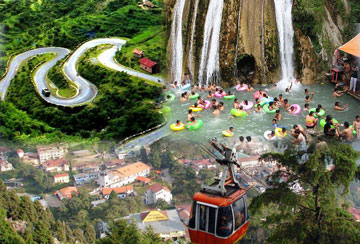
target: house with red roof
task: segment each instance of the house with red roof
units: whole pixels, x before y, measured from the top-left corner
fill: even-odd
[[[139,60],[139,62],[140,68],[152,74],[154,73],[158,73],[159,71],[159,65],[155,62],[145,57]]]
[[[149,178],[141,176],[137,176],[136,180],[141,183],[145,184],[149,184],[151,181]]]
[[[69,174],[67,173],[61,173],[63,174],[58,174],[54,175],[54,184],[61,183],[69,183]]]
[[[76,193],[74,194],[78,193],[78,189],[76,187],[68,186],[70,187],[66,187],[59,190],[54,193],[60,200],[63,200],[65,198],[72,198],[73,194]]]
[[[161,199],[165,201],[170,204],[172,200],[172,196],[171,192],[167,187],[160,184],[161,183],[156,183],[147,188],[146,192],[145,193],[145,204],[149,205],[150,204],[154,204],[159,200]]]
[[[68,161],[64,158],[60,158],[60,159],[51,160],[47,160],[42,166],[45,171],[50,172],[54,172],[69,171],[70,169],[70,165]]]
[[[133,51],[134,57],[139,58],[143,58],[145,55],[146,54],[142,51],[138,49],[134,49]]]
[[[125,186],[113,188],[103,188],[102,191],[102,196],[107,199],[108,199],[112,191],[114,191],[118,196],[118,197],[122,198],[126,198],[127,196],[135,194],[134,193],[133,186],[131,185],[127,185],[129,186]]]

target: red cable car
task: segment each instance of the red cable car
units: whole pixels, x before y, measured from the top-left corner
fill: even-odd
[[[211,186],[201,185],[201,191],[195,194],[193,198],[193,203],[188,227],[190,238],[192,243],[203,244],[229,244],[236,243],[244,237],[248,228],[249,222],[249,216],[247,206],[247,200],[246,189],[241,187],[239,183],[235,177],[234,164],[237,164],[236,159],[236,152],[233,152],[224,145],[223,150],[219,148],[213,140],[212,144],[225,158],[216,161],[224,167],[221,178],[215,180]]]

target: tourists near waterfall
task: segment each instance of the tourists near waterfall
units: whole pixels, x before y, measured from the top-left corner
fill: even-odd
[[[307,142],[308,140],[308,138],[307,137],[304,129],[301,125],[295,124],[294,126],[293,124],[293,129],[290,130],[292,131],[290,131],[292,135],[294,135],[296,130],[299,130],[300,132],[304,137]]]
[[[196,90],[194,85],[191,85],[191,92],[194,93],[195,93]]]
[[[212,85],[211,90],[214,91],[216,91],[217,87],[215,83],[213,84]]]
[[[206,91],[211,91],[212,89],[211,90],[211,85],[210,82],[207,86]]]
[[[201,85],[200,92],[204,92],[205,90],[205,86],[203,85]]]
[[[316,116],[315,115],[313,111],[310,112],[310,113],[306,115],[305,122],[305,126],[309,129],[314,129],[316,127],[318,119],[314,117]]]
[[[277,97],[275,97],[273,101],[273,102],[276,107],[280,107],[280,103]]]
[[[231,135],[232,136],[234,132],[234,127],[231,127],[227,130],[225,130],[226,133]]]
[[[208,92],[207,98],[213,98],[214,96],[214,95],[210,89]]]
[[[286,136],[287,130],[287,129],[283,127],[280,131],[279,129],[279,132],[278,132],[281,138],[284,138]]]
[[[259,98],[256,98],[255,101],[255,105],[256,105],[260,104],[260,102]]]
[[[222,111],[225,109],[224,104],[221,100],[218,105],[218,106],[221,112]]]
[[[188,100],[186,96],[186,93],[182,93],[180,98],[180,102],[186,102]]]
[[[344,141],[349,142],[353,142],[354,140],[353,132],[353,128],[351,128],[349,123],[348,122],[344,122],[344,126],[345,130],[344,128],[340,133],[340,135]]]
[[[179,120],[177,120],[176,123],[176,127],[185,127],[185,125]]]
[[[324,127],[324,134],[331,137],[335,137],[333,136],[339,137],[339,126],[338,122],[337,124],[334,123],[332,118],[329,114],[326,118],[326,123]]]
[[[344,91],[342,91],[338,88],[334,88],[333,97],[341,97],[343,95]]]
[[[237,108],[239,112],[243,112],[248,113],[247,111],[243,109],[243,106],[240,106]]]
[[[282,120],[282,116],[279,109],[277,110],[276,111],[275,118],[277,121],[281,121]]]
[[[319,136],[317,138],[317,142],[315,146],[315,149],[318,150],[322,150],[327,148],[328,146],[326,142]]]
[[[313,93],[315,92],[311,93],[311,96],[307,95],[305,98],[305,103],[310,103],[313,98],[315,93]]]
[[[197,102],[197,104],[202,106],[203,108],[205,105],[205,103],[201,96],[199,96]]]
[[[211,104],[211,106],[218,106],[218,101],[217,103],[216,99],[212,99]]]
[[[278,128],[277,120],[275,119],[273,119],[272,122],[272,127],[274,131],[277,127]]]
[[[285,90],[286,93],[290,93],[293,83],[291,81],[289,88],[288,86]]]
[[[185,84],[189,84],[191,81],[190,74],[185,74],[184,77],[183,81]]]
[[[175,89],[179,88],[178,83],[176,80],[172,85],[171,83],[171,88],[175,88]]]
[[[292,143],[296,145],[296,148],[302,151],[308,150],[307,149],[306,140],[302,133],[301,133],[299,129],[296,129],[292,134],[294,138],[292,142]]]
[[[197,123],[196,119],[194,118],[196,117],[191,117],[189,122],[191,122],[185,126],[187,127],[185,128],[189,129],[191,125],[193,125]]]
[[[220,114],[221,111],[220,110],[218,106],[217,105],[213,105],[212,108],[215,110],[211,113],[216,116]]]
[[[253,92],[254,90],[254,88],[249,84],[247,84],[247,90],[246,88],[247,92]]]
[[[341,106],[340,102],[336,101],[338,102],[335,102],[334,109],[336,111],[341,111],[345,110],[348,106],[348,104],[346,104],[343,106]]]
[[[294,106],[290,106],[290,109],[288,111],[290,114],[294,114],[296,111]]]
[[[260,104],[256,104],[255,107],[254,111],[257,113],[259,113],[262,109]]]
[[[198,82],[195,87],[196,90],[200,90],[200,86]]]
[[[319,104],[317,106],[318,109],[326,111],[322,106],[323,105]]]
[[[306,88],[304,91],[305,95],[309,95],[310,93],[310,91]]]
[[[270,102],[268,108],[269,111],[273,111],[275,109],[274,104],[273,102]]]
[[[354,93],[356,92],[356,88],[358,79],[358,73],[359,69],[356,65],[355,63],[354,63],[351,70],[350,87],[349,91]]]
[[[320,112],[321,110],[318,106],[315,110],[314,114],[319,118],[323,118],[322,117],[320,114]]]
[[[309,105],[310,104],[306,103],[304,105],[304,111],[307,112],[309,111]]]
[[[353,128],[357,133],[357,137],[360,141],[360,116],[358,115],[357,114],[355,121],[353,121]]]
[[[187,93],[189,92],[184,92],[186,99],[189,100],[190,98],[190,94]]]
[[[242,151],[246,148],[245,139],[243,136],[240,136],[239,139],[239,141],[235,146],[237,150]]]
[[[284,101],[283,95],[281,94],[279,94],[279,101],[281,104],[279,105],[282,105]]]
[[[252,140],[251,136],[247,136],[246,139],[247,140],[246,143],[246,148],[248,149],[252,149],[252,148],[254,144],[254,142],[252,142]]]
[[[238,99],[235,98],[234,101],[233,108],[235,109],[239,108],[240,104],[238,100]]]
[[[287,99],[284,99],[283,103],[283,107],[287,110],[289,110],[290,106],[290,104],[289,104]]]
[[[272,132],[268,134],[266,139],[270,140],[270,141],[274,139],[272,138],[276,138],[276,136],[275,131],[270,131]]]
[[[193,114],[193,112],[190,108],[188,111],[187,120],[187,122],[191,121],[191,118],[194,117],[199,117],[201,116],[197,114]]]

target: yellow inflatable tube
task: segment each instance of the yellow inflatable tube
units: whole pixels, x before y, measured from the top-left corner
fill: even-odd
[[[189,109],[190,110],[192,110],[194,112],[198,112],[203,110],[203,108],[199,107],[190,106]]]
[[[278,136],[280,138],[285,138],[287,136],[287,132],[286,131],[284,135],[281,134],[282,128],[276,128],[275,131],[276,136]]]
[[[222,134],[226,137],[232,137],[233,135],[233,133],[230,133],[226,131],[222,131]]]
[[[172,124],[170,125],[170,129],[174,131],[179,131],[185,129],[184,124],[182,123],[180,123],[180,126],[175,125],[177,124]]]

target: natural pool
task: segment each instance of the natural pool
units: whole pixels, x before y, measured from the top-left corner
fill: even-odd
[[[203,119],[204,125],[201,129],[194,131],[190,131],[184,130],[176,132],[170,130],[168,127],[178,119],[185,123],[188,109],[196,100],[192,100],[184,103],[180,102],[179,98],[181,91],[177,91],[176,100],[165,104],[171,108],[171,112],[168,115],[168,123],[162,130],[169,132],[169,137],[174,139],[187,140],[191,140],[197,142],[204,142],[214,137],[229,143],[234,143],[241,136],[250,136],[258,142],[264,142],[265,140],[263,136],[264,132],[272,129],[272,119],[276,116],[273,114],[266,114],[265,112],[255,113],[252,109],[250,114],[246,117],[230,118],[230,111],[233,105],[233,100],[226,100],[222,98],[215,98],[219,101],[223,101],[226,109],[218,116],[212,115],[212,109],[205,110],[196,113],[202,117],[196,119]],[[335,98],[331,95],[334,87],[332,84],[325,83],[305,86],[297,90],[292,90],[289,94],[284,91],[277,88],[266,91],[270,96],[275,97],[283,93],[283,97],[288,99],[290,104],[298,104],[303,108],[305,101],[304,89],[307,88],[312,92],[316,93],[310,103],[310,108],[315,107],[320,103],[326,110],[326,115],[330,114],[341,123],[348,121],[351,125],[354,120],[356,115],[360,114],[360,110],[359,101],[345,93],[342,97]],[[278,124],[289,129],[295,124],[305,125],[305,116],[306,114],[304,110],[298,115],[292,115],[286,112],[284,108],[280,108],[283,119]],[[253,102],[253,92],[238,92],[234,88],[225,90],[230,90],[235,93],[240,102],[246,99]],[[235,127],[234,136],[230,138],[226,138],[222,136],[222,131],[227,129],[231,126]],[[349,107],[342,111],[335,111],[333,107],[336,100],[343,104],[349,104]],[[360,150],[360,143],[356,138],[352,145],[358,150]],[[318,124],[316,131],[322,132],[322,128]],[[268,87],[256,87],[255,90],[264,89]],[[205,100],[207,93],[200,93]],[[289,134],[286,140],[291,140],[292,138]]]

